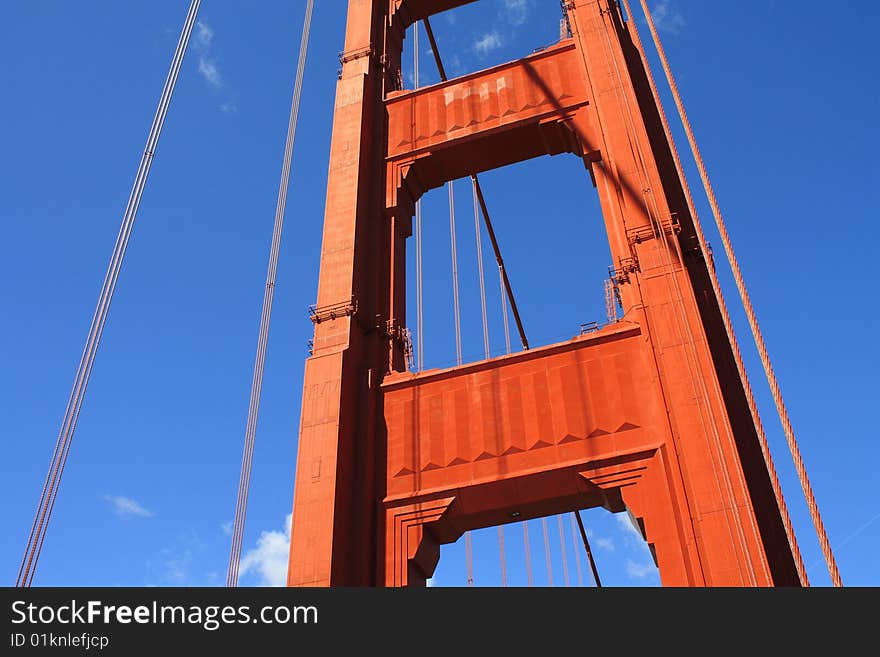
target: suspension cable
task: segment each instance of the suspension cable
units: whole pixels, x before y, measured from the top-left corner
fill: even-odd
[[[578,587],[583,587],[583,577],[581,565],[579,548],[576,537],[576,532],[574,514],[569,515],[570,521],[570,527],[573,549],[575,557],[576,570],[577,574]]]
[[[503,276],[503,271],[500,267],[499,270],[500,294],[502,312],[504,333],[505,337],[506,353],[511,354],[511,344],[508,313]]]
[[[186,51],[202,0],[192,0],[181,33],[162,92],[123,218],[78,368],[61,427],[53,452],[48,471],[16,581],[18,588],[31,586],[69,453],[72,440],[119,275],[139,206]]]
[[[562,516],[557,516],[561,553],[562,557],[563,575],[564,587],[570,587],[569,572],[565,545],[564,528]]]
[[[478,271],[482,321],[484,350],[484,356],[487,361],[491,356],[488,317],[486,297],[485,276],[483,258],[481,228],[479,217],[479,211],[475,179],[471,178],[473,202],[475,237]],[[499,557],[502,588],[508,586],[506,561],[504,527],[500,524],[497,529],[498,535]]]
[[[460,367],[463,362],[462,352],[460,307],[458,269],[456,226],[453,181],[447,183],[449,203],[450,235],[452,270],[454,317],[455,329],[456,362]],[[473,586],[474,582],[473,571],[473,554],[471,534],[467,531],[465,537],[467,580],[469,586]]]
[[[498,537],[499,553],[500,565],[501,583],[502,587],[507,587],[508,585],[507,569],[506,564],[505,540],[504,527],[501,525],[498,526]]]
[[[651,13],[645,0],[639,0],[659,56],[695,161],[718,229],[765,373],[801,485],[833,585],[838,588],[843,585],[837,564],[821,516],[794,432],[754,309],[715,194],[691,124],[685,109]]]
[[[283,164],[275,215],[267,276],[261,315],[258,344],[253,376],[236,507],[227,577],[227,587],[236,587],[238,583],[239,568],[249,489],[264,370],[278,264],[295,138],[314,4],[314,0],[307,1],[286,141]]]
[[[424,367],[423,298],[422,239],[422,216],[421,199],[417,199],[415,206],[415,251],[417,326],[417,339],[416,343],[417,355],[417,371],[422,371]],[[414,88],[418,89],[420,85],[420,65],[419,26],[417,22],[414,26],[413,44],[414,48]]]
[[[594,558],[588,539],[586,531],[579,511],[575,511],[574,516],[577,523],[582,540],[588,559],[594,579],[597,588],[602,588],[601,582]]]
[[[726,333],[731,346],[738,372],[742,381],[748,404],[770,479],[775,498],[779,507],[786,535],[793,554],[800,581],[805,586],[809,586],[809,581],[780,484],[763,425],[759,414],[748,374],[745,367],[739,345],[719,281],[714,266],[708,266],[707,270],[718,303]],[[646,74],[683,189],[690,214],[693,220],[696,234],[703,253],[709,253],[708,244],[694,202],[693,198],[656,84],[639,33],[634,14],[627,0],[622,0],[630,21],[633,40],[641,56]]]
[[[479,283],[480,298],[481,304],[484,351],[484,355],[486,360],[490,359],[491,355],[486,297],[485,279],[482,246],[482,240],[476,186],[475,180],[471,179],[474,208],[474,221]]]
[[[454,312],[456,355],[456,362],[459,367],[463,362],[462,352],[461,323],[458,270],[457,243],[455,214],[454,191],[454,186],[452,180],[447,184],[449,203],[449,217],[451,252]]]
[[[551,556],[551,551],[549,538],[547,518],[542,516],[542,526],[544,545],[546,569],[547,573],[549,587],[553,587],[553,576]]]
[[[474,586],[472,537],[470,531],[465,531],[465,538],[466,560],[466,568],[467,586]]]
[[[533,587],[534,583],[533,579],[533,575],[531,555],[531,549],[528,530],[528,521],[523,521],[522,525],[523,529],[524,551],[526,565],[527,583],[528,587]]]

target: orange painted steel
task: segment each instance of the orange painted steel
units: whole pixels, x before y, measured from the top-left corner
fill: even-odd
[[[337,89],[313,353],[306,363],[288,582],[292,586],[400,586],[424,584],[434,571],[442,544],[457,540],[465,531],[599,506],[615,512],[628,511],[650,547],[665,585],[734,586],[800,585],[799,577],[709,272],[710,261],[701,244],[640,55],[614,1],[576,0],[567,2],[572,37],[521,60],[414,91],[400,90],[400,56],[408,24],[465,2],[350,1],[342,74]],[[406,244],[417,199],[450,180],[535,157],[564,153],[581,158],[598,191],[624,311],[622,321],[566,342],[449,369],[410,373],[406,367]]]
[[[719,306],[727,336],[730,342],[738,372],[742,380],[748,403],[772,486],[802,585],[809,586],[809,580],[781,487],[778,476],[738,343],[717,275],[713,266],[708,271]],[[648,81],[653,95],[678,173],[681,179],[689,210],[693,219],[696,236],[704,252],[708,250],[708,243],[702,228],[675,144],[672,139],[670,127],[652,74],[647,65],[647,57],[641,42],[637,26],[631,22],[631,32],[634,44],[638,50],[644,63]],[[634,15],[627,0],[623,0],[622,4],[631,20]]]
[[[703,159],[686,112],[651,13],[645,1],[641,0],[641,4],[676,105],[710,205],[753,336],[771,391],[809,511],[832,582],[835,587],[843,587],[841,575],[824,525],[782,395],[741,271]],[[799,561],[799,571],[805,583],[806,574],[781,497],[778,494],[792,545]],[[765,450],[774,482],[774,487],[778,488],[769,454],[769,448],[765,447],[766,440],[762,435],[762,446]]]

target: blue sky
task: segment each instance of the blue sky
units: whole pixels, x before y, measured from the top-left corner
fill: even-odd
[[[272,0],[256,3],[206,0],[164,132],[100,350],[35,583],[42,585],[215,585],[223,582],[283,142],[305,1]],[[880,12],[872,1],[848,2],[846,16],[834,17],[823,2],[706,3],[684,0],[653,0],[662,32],[742,263],[846,584],[880,585],[880,507],[875,487],[880,451],[874,413],[878,359],[874,222],[877,215],[878,90],[873,28]],[[187,3],[183,0],[12,2],[3,3],[0,42],[4,137],[0,158],[0,303],[2,307],[0,391],[2,418],[0,585],[13,582],[92,311]],[[278,581],[286,558],[285,520],[290,511],[304,358],[311,328],[306,309],[315,296],[334,90],[344,27],[344,1],[316,7],[282,250],[245,540],[245,585]],[[581,323],[605,317],[602,288],[609,257],[597,199],[580,162],[558,155],[481,175],[530,339],[539,345],[570,337]],[[451,76],[520,57],[558,38],[557,0],[482,0],[432,20]],[[426,366],[454,363],[447,198],[443,189],[424,197]],[[742,313],[735,318],[810,576],[816,585],[829,582]],[[658,584],[645,549],[621,518],[595,509],[586,513],[601,574],[608,585]],[[465,182],[455,185],[465,360],[482,357],[471,193]],[[500,582],[495,528],[475,534],[476,584]],[[464,584],[464,548],[445,545],[435,584]],[[522,528],[505,528],[511,583],[524,582]],[[496,278],[488,279],[492,354],[504,352]],[[536,583],[546,584],[541,521],[529,523]],[[557,519],[548,522],[555,585],[563,583]],[[578,581],[569,518],[563,519],[570,582]],[[422,83],[437,80],[423,37]],[[730,302],[735,292],[725,268],[721,271]],[[699,209],[708,229],[711,217],[701,197]],[[720,242],[711,228],[708,235],[720,256]],[[404,75],[411,76],[411,38]]]

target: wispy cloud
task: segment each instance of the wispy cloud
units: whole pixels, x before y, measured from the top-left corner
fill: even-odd
[[[224,534],[230,536],[232,535],[233,525],[233,521],[229,521],[221,524],[221,529]]]
[[[195,43],[196,47],[205,50],[209,49],[212,44],[214,37],[214,31],[206,22],[198,21],[196,26]]]
[[[215,586],[221,584],[220,575],[215,569],[204,571],[201,569],[213,561],[215,556],[206,543],[202,541],[194,528],[184,531],[174,538],[170,546],[161,550],[147,561],[145,581],[146,586]]]
[[[104,497],[111,505],[116,514],[123,517],[139,517],[144,518],[153,517],[155,514],[133,499],[122,496],[114,496],[108,495]]]
[[[504,0],[504,7],[507,13],[507,17],[511,24],[516,26],[521,25],[527,20],[529,9],[529,0]]]
[[[594,544],[599,548],[606,551],[611,552],[615,551],[616,547],[614,541],[609,538],[602,537],[595,539]]]
[[[169,551],[165,551],[163,555],[165,557],[163,579],[165,585],[178,586],[183,586],[190,582],[191,578],[190,571],[193,560],[192,549],[186,549],[177,553]]]
[[[642,580],[647,578],[656,573],[656,569],[654,565],[649,563],[638,563],[628,559],[626,563],[626,570],[627,574],[631,579],[638,580]]]
[[[279,587],[286,585],[288,566],[292,514],[288,514],[282,530],[263,531],[258,539],[256,547],[247,551],[242,558],[240,568],[240,574],[255,573],[258,579],[258,585]]]
[[[222,78],[215,62],[203,56],[199,58],[198,65],[198,71],[209,85],[213,87],[218,88],[222,86]]]
[[[206,23],[200,20],[196,25],[196,29],[193,44],[194,48],[198,54],[198,71],[210,86],[216,88],[220,88],[223,84],[223,79],[215,59],[212,54],[212,47],[214,39],[214,30]]]
[[[675,35],[680,34],[686,26],[686,20],[682,12],[678,9],[674,0],[661,0],[657,2],[652,10],[652,15],[655,23],[658,30]]]
[[[484,56],[490,52],[499,48],[502,46],[502,40],[500,34],[496,31],[487,32],[476,39],[473,45],[474,50],[480,55]]]

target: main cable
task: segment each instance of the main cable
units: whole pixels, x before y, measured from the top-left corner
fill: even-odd
[[[149,174],[182,64],[202,0],[192,0],[185,19],[136,175],[90,327],[48,471],[16,581],[18,588],[31,586],[70,450],[73,437],[117,282],[142,196]]]
[[[227,587],[236,587],[238,583],[239,568],[253,457],[268,339],[280,249],[298,117],[314,4],[314,0],[308,0],[305,14],[289,120],[269,258],[267,277],[262,308],[256,358],[254,368],[236,507],[227,577]]]

